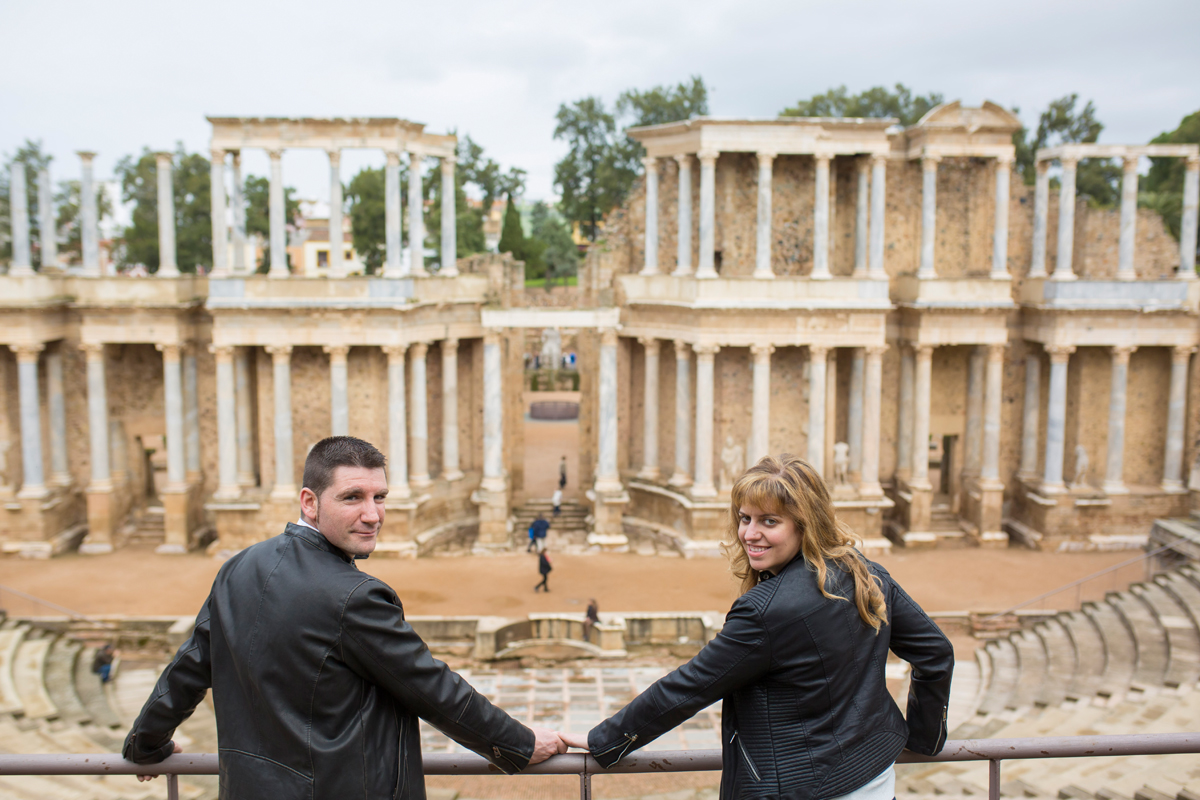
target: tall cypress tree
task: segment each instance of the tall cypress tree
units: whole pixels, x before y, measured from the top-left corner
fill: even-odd
[[[525,253],[524,241],[525,239],[521,223],[520,215],[516,208],[511,193],[508,197],[498,249],[502,253],[509,252],[518,260],[523,260]]]

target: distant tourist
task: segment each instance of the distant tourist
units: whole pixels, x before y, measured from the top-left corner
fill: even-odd
[[[566,749],[555,731],[527,728],[476,692],[463,678],[435,658],[406,621],[398,595],[383,582],[356,569],[355,560],[371,554],[383,523],[388,483],[384,457],[371,443],[340,435],[317,442],[306,457],[299,519],[280,534],[241,551],[222,566],[191,634],[163,673],[125,740],[123,757],[140,764],[158,763],[180,749],[171,736],[212,688],[220,742],[221,797],[334,799],[425,797],[419,717],[510,775]]]
[[[561,513],[561,506],[563,493],[561,487],[555,490],[552,496],[552,503],[553,509],[552,514],[556,519]]]
[[[565,454],[561,458],[559,466],[559,484],[558,482],[559,489],[564,489],[567,483],[567,460]]]
[[[541,582],[534,587],[535,594],[539,590],[543,590],[548,593],[549,592],[548,583],[548,575],[552,570],[552,566],[547,554],[543,548],[539,552],[539,563],[538,570],[542,577]]]
[[[851,532],[837,520],[829,493],[821,475],[802,459],[787,455],[763,458],[733,485],[727,551],[742,586],[719,634],[692,660],[653,685],[586,736],[563,734],[568,745],[586,748],[606,769],[721,698],[723,762],[721,797],[850,797],[860,800],[895,797],[894,761],[905,748],[929,756],[943,749],[954,655],[952,646],[937,626],[882,567],[866,559],[854,546]],[[906,716],[902,714],[887,690],[885,668],[889,649],[912,666]]]
[[[583,625],[583,633],[585,641],[590,641],[590,634],[595,625],[599,622],[598,611],[598,603],[596,599],[591,598],[586,609]]]
[[[541,552],[545,547],[545,543],[550,524],[540,513],[535,520],[530,524],[529,533],[530,542],[527,548],[527,552],[534,550]]]
[[[92,672],[98,675],[102,683],[108,683],[111,678],[112,665],[114,661],[115,655],[113,644],[106,644],[97,650],[93,659],[92,668]]]

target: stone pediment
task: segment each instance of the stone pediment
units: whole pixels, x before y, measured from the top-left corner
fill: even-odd
[[[1014,133],[1022,127],[1020,120],[1011,112],[990,101],[985,101],[981,107],[964,107],[960,101],[953,101],[935,107],[925,114],[912,128],[928,128],[965,130],[967,133],[990,132]]]

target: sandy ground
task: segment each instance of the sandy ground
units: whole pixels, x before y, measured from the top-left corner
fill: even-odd
[[[524,392],[526,418],[524,427],[525,441],[525,458],[524,462],[526,491],[531,498],[549,499],[557,486],[561,456],[566,456],[568,467],[568,482],[563,494],[566,500],[577,500],[582,498],[584,488],[579,483],[580,472],[578,463],[579,447],[579,420],[561,421],[532,420],[528,417],[530,404],[534,401],[555,401],[580,402],[580,392]]]

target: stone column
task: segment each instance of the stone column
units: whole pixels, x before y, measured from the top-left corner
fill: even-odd
[[[756,262],[753,277],[764,279],[773,278],[771,245],[772,241],[772,177],[774,153],[760,151],[757,155],[758,161],[758,187],[756,241]]]
[[[93,176],[93,163],[96,153],[88,151],[78,151],[81,162],[80,212],[82,271],[84,275],[98,278],[101,274],[98,243],[98,213]]]
[[[33,275],[30,239],[30,223],[28,213],[27,183],[24,163],[15,161],[10,166],[10,209],[12,248],[12,259],[8,274],[15,276]]]
[[[457,413],[458,407],[458,361],[457,357],[459,343],[457,339],[449,338],[441,341],[442,363],[443,441],[443,478],[448,481],[456,481],[464,476],[460,468],[459,447],[459,437]]]
[[[1064,490],[1063,472],[1064,468],[1066,403],[1069,356],[1076,349],[1072,346],[1052,345],[1045,348],[1050,357],[1051,362],[1043,486],[1043,492],[1060,492]]]
[[[692,271],[691,237],[692,233],[691,196],[691,155],[674,156],[678,166],[677,258],[677,263],[674,275],[689,275]]]
[[[234,149],[231,153],[231,182],[232,230],[231,234],[232,248],[232,258],[231,269],[233,274],[244,274],[255,271],[248,268],[245,257],[246,237],[246,213],[243,182],[241,168],[240,151]]]
[[[1109,415],[1105,480],[1102,488],[1106,494],[1127,494],[1128,490],[1123,481],[1123,461],[1127,398],[1127,380],[1129,360],[1136,347],[1113,347]]]
[[[410,484],[421,489],[431,484],[428,466],[428,435],[426,360],[428,343],[418,342],[411,345],[412,356],[410,365],[412,378],[410,432],[411,441],[410,462]]]
[[[256,485],[256,479],[253,450],[253,417],[251,383],[251,366],[252,350],[247,347],[238,347],[232,351],[232,363],[235,406],[236,456],[236,482],[239,486],[250,487]]]
[[[330,165],[330,182],[329,248],[328,275],[332,278],[341,278],[345,276],[343,214],[344,209],[343,190],[340,178],[340,149],[332,148],[327,151]]]
[[[979,476],[981,468],[985,369],[985,347],[976,345],[971,351],[968,364],[967,398],[964,443],[964,462],[962,473],[969,476]]]
[[[717,493],[713,473],[714,397],[714,358],[720,347],[713,345],[699,345],[693,345],[697,359],[696,414],[696,446],[694,476],[692,496],[702,498],[715,497]]]
[[[425,233],[423,217],[423,198],[421,169],[424,157],[419,152],[409,151],[409,231],[410,275],[427,275],[424,265],[424,243]]]
[[[991,275],[992,279],[1005,279],[1010,277],[1007,264],[1008,254],[1010,183],[1012,158],[1002,156],[995,161],[995,197],[993,251],[993,257]]]
[[[757,344],[750,347],[753,362],[752,371],[752,415],[750,451],[747,455],[747,466],[753,465],[761,458],[770,454],[769,432],[770,428],[770,385],[771,355],[775,350],[774,346],[767,344]]]
[[[226,151],[214,148],[211,152],[210,171],[210,206],[212,233],[213,258],[211,276],[220,278],[229,276],[229,267],[227,260],[228,250],[226,228],[226,202],[224,168]],[[271,191],[271,239],[274,246],[275,232],[275,188],[278,183],[275,167],[279,164],[276,156],[272,154]],[[272,247],[272,261],[274,260],[276,248]],[[282,218],[282,207],[279,214]],[[283,192],[280,184],[279,191]],[[160,181],[160,193],[162,188]]]
[[[384,278],[397,278],[402,276],[402,256],[401,221],[402,215],[399,170],[399,151],[387,150],[386,155],[385,180],[385,232],[386,254],[383,274]]]
[[[613,327],[600,330],[599,387],[599,409],[596,477],[594,487],[597,494],[618,492],[622,489],[617,464],[618,431],[617,426],[617,331]]]
[[[58,265],[57,238],[57,225],[54,200],[50,174],[48,169],[41,169],[38,173],[38,203],[41,253],[40,258],[41,267]]]
[[[669,481],[669,485],[680,487],[690,484],[689,471],[689,439],[690,435],[689,424],[691,420],[690,376],[690,346],[682,340],[675,340],[674,345],[676,366],[675,403],[676,418],[675,425],[675,465],[673,474]]]
[[[236,500],[241,495],[241,482],[239,478],[239,439],[242,432],[237,412],[238,400],[235,373],[235,347],[211,345],[210,352],[214,355],[216,371],[216,392],[218,435],[218,486],[213,499],[220,501]]]
[[[67,450],[62,346],[61,342],[58,347],[47,351],[46,360],[47,377],[50,457],[50,483],[55,486],[69,486],[72,482],[68,466],[68,454]]]
[[[824,378],[826,389],[824,407],[825,430],[824,435],[823,477],[828,481],[834,480],[833,467],[837,434],[838,385],[837,377],[838,373],[838,358],[839,348],[831,347],[826,349]]]
[[[172,172],[173,153],[165,151],[155,152],[157,185],[157,213],[159,233],[159,256],[160,262],[156,275],[160,277],[178,277],[179,273],[177,262],[176,233],[176,223]],[[223,188],[223,184],[212,184],[218,186]]]
[[[849,480],[855,484],[861,479],[862,465],[863,415],[863,397],[865,373],[865,356],[862,348],[853,348],[848,405],[847,434],[847,442],[849,446]]]
[[[407,450],[405,364],[406,345],[390,345],[383,348],[387,357],[388,371],[388,455],[389,497],[395,499],[407,499],[411,494],[408,479],[408,455]]]
[[[872,155],[871,160],[872,165],[869,252],[869,276],[878,279],[886,279],[886,272],[884,262],[886,190],[886,155]]]
[[[882,356],[887,346],[866,347],[863,409],[862,454],[860,495],[864,497],[880,497],[884,494],[879,481],[879,469],[882,401]]]
[[[1025,480],[1035,479],[1037,472],[1037,446],[1039,437],[1040,415],[1040,355],[1032,350],[1026,355],[1025,370],[1025,388],[1023,418],[1022,452],[1019,476]]]
[[[1118,263],[1117,279],[1127,281],[1136,279],[1134,259],[1136,237],[1138,180],[1137,168],[1139,159],[1135,155],[1123,158],[1122,190],[1121,194]]]
[[[294,465],[290,370],[291,345],[273,345],[266,348],[273,361],[274,426],[275,452],[275,483],[271,493],[271,499],[278,503],[294,504],[297,496]]]
[[[270,162],[269,207],[269,238],[270,256],[269,277],[278,278],[286,278],[289,274],[287,263],[286,208],[282,172],[282,149],[273,149],[268,151]]]
[[[807,460],[818,474],[824,475],[826,416],[827,357],[829,348],[819,345],[809,345],[808,429],[807,434]]]
[[[868,270],[868,254],[870,165],[867,157],[858,157],[856,161],[857,177],[854,277],[865,277]]]
[[[983,413],[983,441],[982,446],[981,485],[988,489],[1003,489],[999,471],[1002,399],[1002,387],[1005,345],[989,345],[986,349],[986,383]]]
[[[1052,280],[1074,280],[1073,265],[1073,250],[1074,218],[1076,191],[1076,160],[1063,157],[1060,161],[1062,167],[1059,212],[1057,253],[1057,261]]]
[[[647,156],[642,159],[645,173],[644,244],[644,258],[641,275],[654,275],[658,273],[658,158]]]
[[[484,452],[482,489],[491,492],[504,492],[506,488],[503,463],[503,404],[501,335],[498,331],[490,329],[484,333]]]
[[[45,483],[42,449],[42,433],[38,376],[38,363],[39,355],[45,347],[41,344],[9,345],[16,355],[18,366],[19,396],[19,412],[22,452],[23,474],[23,485],[17,497],[24,498],[44,498],[48,493]]]
[[[933,347],[928,345],[915,345],[913,349],[915,366],[914,385],[912,463],[910,484],[913,488],[929,491],[931,487],[928,479],[932,362]]]
[[[1195,348],[1177,346],[1172,349],[1172,363],[1170,383],[1166,438],[1162,487],[1164,491],[1185,491],[1182,468],[1185,428],[1185,420],[1187,389],[1187,378],[1189,359]]]
[[[813,267],[810,275],[812,279],[831,279],[829,264],[829,227],[830,163],[832,156],[825,154],[815,154],[814,158],[815,166],[814,231],[814,240]]]
[[[644,370],[643,465],[637,477],[647,480],[655,480],[659,479],[658,452],[659,365],[660,343],[658,339],[651,337],[638,338],[644,349]]]
[[[348,436],[348,385],[347,364],[349,345],[331,345],[323,347],[323,351],[329,356],[331,399],[330,407],[331,413],[330,436]]]
[[[110,425],[108,414],[105,375],[104,344],[80,344],[86,356],[87,394],[91,473],[86,492],[88,535],[80,547],[80,553],[91,554],[111,552],[114,523],[113,495],[114,485],[110,464]]]
[[[922,158],[922,217],[920,263],[918,274],[919,279],[932,279],[937,277],[935,263],[937,171],[940,157],[926,154]]]
[[[718,153],[710,151],[705,151],[698,154],[700,165],[700,186],[699,259],[696,277],[705,279],[718,277],[715,267],[714,257],[715,245],[715,169]]]
[[[911,347],[902,346],[899,394],[897,450],[897,461],[896,470],[898,477],[906,480],[911,477],[913,434],[914,375],[915,365],[914,356]]]
[[[1046,278],[1046,254],[1048,224],[1049,184],[1049,161],[1037,161],[1036,168],[1034,222],[1031,264],[1028,277],[1035,278]]]
[[[454,155],[441,157],[440,164],[442,183],[441,214],[441,262],[439,274],[445,277],[457,277],[456,190],[455,171],[456,159]]]
[[[183,491],[186,487],[186,464],[184,448],[184,419],[182,374],[180,346],[173,344],[160,344],[155,347],[163,354],[164,382],[164,408],[166,424],[166,440],[168,471],[168,482],[167,487],[169,491]]]
[[[201,469],[200,432],[198,402],[198,380],[196,354],[193,348],[189,347],[183,352],[183,384],[186,481],[191,485],[196,485],[201,481]]]
[[[1196,279],[1196,259],[1198,216],[1200,209],[1200,156],[1189,156],[1186,161],[1183,191],[1183,208],[1181,218],[1180,257],[1179,278]]]

